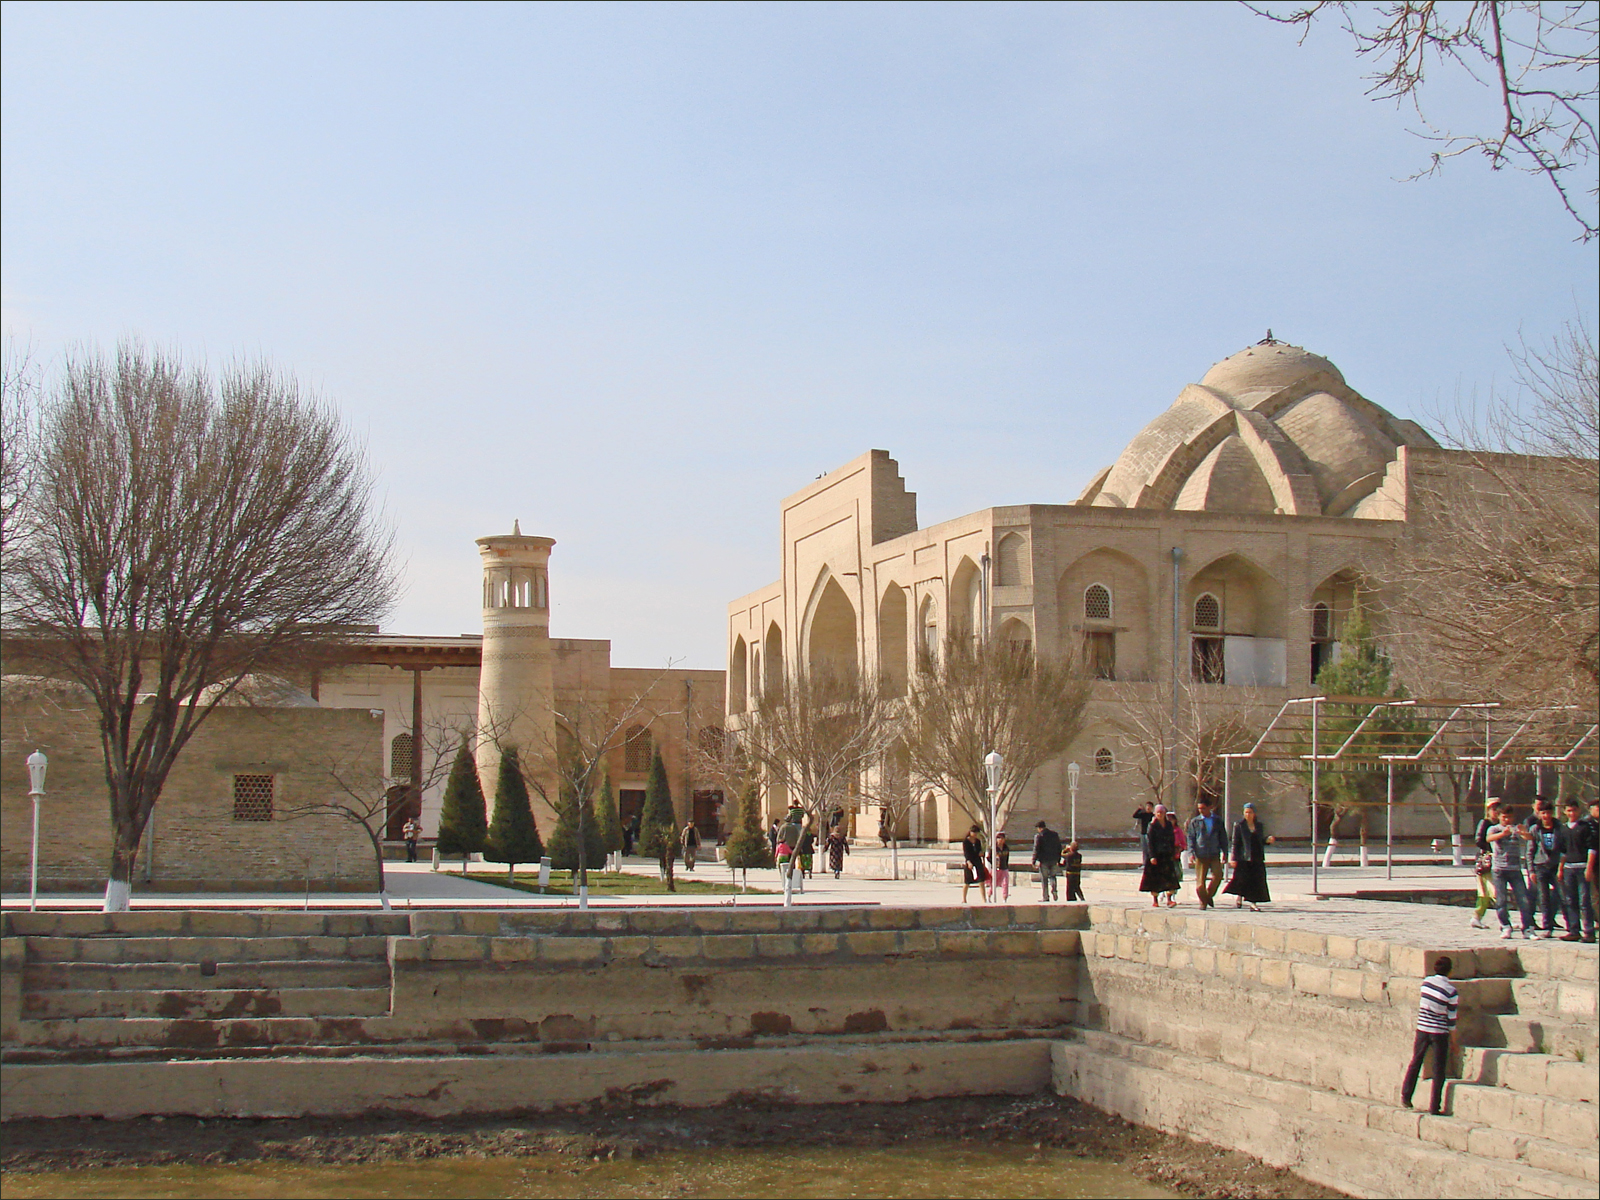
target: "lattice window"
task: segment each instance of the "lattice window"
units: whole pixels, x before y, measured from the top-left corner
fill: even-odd
[[[631,773],[644,773],[649,771],[651,764],[653,745],[648,729],[640,725],[635,725],[628,730],[625,738],[624,769]]]
[[[392,738],[390,754],[390,776],[395,779],[411,780],[415,769],[415,746],[412,736],[408,733],[401,733]]]
[[[1319,603],[1314,606],[1312,614],[1312,639],[1322,641],[1329,640],[1331,636],[1331,614],[1328,604]]]
[[[1096,774],[1113,774],[1115,769],[1115,760],[1112,750],[1108,747],[1100,747],[1095,753],[1094,757]]]
[[[1203,630],[1216,630],[1221,628],[1222,611],[1220,602],[1214,594],[1207,592],[1200,595],[1195,601],[1193,619],[1193,628]]]
[[[1086,620],[1107,621],[1112,620],[1112,599],[1110,590],[1103,585],[1095,584],[1087,588],[1084,594],[1084,615]]]
[[[242,774],[233,776],[233,816],[235,820],[261,822],[271,821],[273,816],[274,776],[269,774]]]

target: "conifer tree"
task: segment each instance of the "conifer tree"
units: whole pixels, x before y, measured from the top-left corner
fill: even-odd
[[[506,747],[500,761],[493,820],[488,830],[484,855],[488,861],[507,863],[509,879],[514,880],[515,866],[519,863],[537,863],[545,854],[532,811],[528,787],[521,770],[519,756],[515,747]]]
[[[1317,691],[1324,696],[1339,696],[1404,699],[1407,691],[1393,676],[1392,662],[1374,635],[1369,619],[1358,593],[1341,631],[1338,659],[1322,666],[1314,680]],[[1353,812],[1357,815],[1362,845],[1366,843],[1371,807],[1385,802],[1388,775],[1382,771],[1340,769],[1337,763],[1325,763],[1318,768],[1318,810],[1327,813],[1330,861],[1338,823]],[[1351,753],[1382,753],[1402,750],[1395,737],[1413,727],[1402,710],[1380,709],[1375,712],[1368,706],[1328,705],[1322,709],[1318,751],[1325,754],[1352,737],[1370,712],[1370,717],[1347,751]],[[1408,792],[1416,782],[1415,774],[1404,775],[1404,787]],[[1309,785],[1310,770],[1302,772],[1302,781]]]
[[[664,761],[658,746],[654,752],[648,777],[640,834],[641,847],[645,853],[657,855],[662,878],[670,891],[676,891],[672,870],[678,847],[678,827]]]
[[[748,870],[752,868],[771,868],[774,864],[771,846],[762,825],[759,781],[752,776],[747,782],[741,795],[736,816],[737,828],[724,847],[724,857],[729,868],[743,871],[744,885],[748,890]]]
[[[596,825],[604,855],[619,852],[623,844],[619,809],[609,776],[603,778],[596,806]]]
[[[462,872],[466,873],[468,857],[484,849],[487,832],[486,803],[468,737],[463,737],[449,775],[443,799],[437,834],[437,850],[441,856],[462,855]]]
[[[553,868],[575,872],[579,871],[578,840],[577,835],[579,806],[569,785],[562,788],[562,804],[558,812],[558,820],[547,849]],[[589,869],[597,869],[604,861],[606,852],[591,801],[582,805],[586,851],[583,865]]]

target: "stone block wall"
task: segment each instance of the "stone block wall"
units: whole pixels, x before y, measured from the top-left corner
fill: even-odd
[[[359,828],[333,815],[286,819],[295,806],[344,795],[335,776],[359,791],[381,792],[383,717],[364,710],[222,707],[213,712],[181,753],[158,802],[135,878],[134,890],[296,890],[310,882],[312,890],[368,890],[375,887],[376,872],[369,841]],[[40,823],[40,888],[48,891],[104,889],[109,864],[112,836],[96,709],[67,689],[55,688],[45,697],[7,685],[0,714],[0,882],[6,891],[28,890],[32,807],[27,788],[26,756],[38,748],[50,759]],[[273,818],[266,821],[234,820],[233,775],[273,775]]]

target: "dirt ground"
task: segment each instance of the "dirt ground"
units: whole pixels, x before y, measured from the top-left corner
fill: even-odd
[[[1123,1166],[1139,1177],[1189,1196],[1269,1200],[1342,1196],[1247,1156],[1145,1129],[1066,1098],[1041,1096],[956,1099],[898,1104],[783,1106],[760,1101],[708,1109],[654,1108],[435,1120],[377,1115],[351,1120],[297,1119],[274,1120],[159,1118],[114,1121],[87,1119],[12,1122],[0,1127],[0,1171],[19,1172],[114,1166],[272,1161],[305,1164],[386,1163],[454,1156],[511,1156],[555,1153],[591,1160],[730,1146],[816,1145],[881,1147],[934,1141],[1058,1149]]]

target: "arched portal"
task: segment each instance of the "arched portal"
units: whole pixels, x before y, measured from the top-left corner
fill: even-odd
[[[731,714],[741,713],[746,710],[747,698],[747,678],[746,667],[748,650],[743,636],[738,636],[735,641],[733,649],[730,655],[727,692],[727,711]]]
[[[823,585],[812,610],[807,636],[807,667],[814,674],[850,675],[858,670],[857,647],[857,626],[855,609],[836,579],[830,576]]]
[[[761,682],[764,689],[763,695],[769,698],[773,697],[782,686],[786,671],[783,647],[783,635],[776,622],[772,622],[769,626],[765,639],[764,668]]]
[[[908,673],[908,629],[906,593],[900,585],[891,583],[886,590],[879,605],[877,631],[878,669],[881,682],[893,695],[904,694]]]
[[[951,585],[951,636],[970,638],[974,641],[981,640],[985,633],[981,576],[977,567],[970,558],[963,558],[955,571]]]

